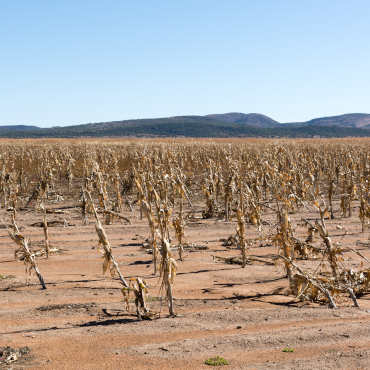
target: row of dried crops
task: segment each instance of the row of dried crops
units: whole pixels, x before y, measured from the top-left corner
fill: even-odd
[[[186,247],[190,245],[185,232],[187,220],[194,218],[198,206],[202,209],[202,218],[216,218],[236,221],[236,234],[229,237],[229,243],[240,249],[240,259],[237,255],[233,260],[244,267],[250,263],[282,264],[287,273],[290,293],[305,300],[319,301],[324,300],[336,308],[336,301],[348,294],[357,305],[356,294],[368,292],[370,280],[370,269],[363,269],[363,262],[369,262],[363,254],[341,242],[332,242],[326,223],[336,217],[351,217],[356,203],[359,208],[359,217],[364,233],[370,225],[370,145],[365,141],[350,142],[330,141],[279,141],[214,143],[210,142],[187,143],[183,142],[152,143],[127,141],[120,143],[85,143],[66,145],[47,144],[3,145],[0,157],[0,203],[12,213],[8,228],[9,234],[19,247],[15,257],[24,262],[28,270],[34,270],[45,288],[43,279],[37,267],[36,254],[29,246],[26,238],[20,234],[17,224],[17,210],[33,208],[44,212],[45,254],[50,255],[47,214],[53,210],[47,205],[70,201],[80,206],[83,225],[87,223],[87,217],[91,214],[96,218],[96,230],[103,255],[103,272],[110,271],[112,277],[118,276],[123,286],[122,290],[128,303],[130,290],[134,292],[138,315],[149,313],[145,303],[146,283],[138,277],[135,285],[130,278],[128,284],[119,268],[98,214],[106,225],[121,220],[131,222],[127,214],[138,203],[142,216],[148,220],[150,234],[147,244],[152,254],[154,273],[160,274],[170,314],[174,314],[171,289],[178,267],[174,257],[173,246],[178,247],[181,261]],[[305,210],[317,210],[316,220],[301,219],[307,230],[307,239],[299,237],[289,215],[296,214]],[[248,255],[248,246],[256,243],[277,244],[276,253],[263,259]],[[343,256],[345,252],[355,253],[360,260],[358,269],[347,269]],[[311,272],[299,262],[303,259],[317,259],[321,262]],[[276,214],[276,225],[267,225],[265,219],[266,214]],[[258,232],[258,238],[248,238],[248,230],[251,226]],[[339,210],[335,209],[334,204],[340,204]],[[171,238],[172,228],[176,234]],[[317,235],[321,243],[315,242]]]

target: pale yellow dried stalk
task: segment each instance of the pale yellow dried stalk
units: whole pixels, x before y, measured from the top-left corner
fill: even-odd
[[[174,282],[176,276],[177,268],[177,264],[170,251],[171,247],[170,244],[162,234],[161,250],[160,252],[162,257],[160,263],[159,268],[162,279],[161,287],[165,289],[166,297],[168,303],[169,311],[169,315],[174,315],[173,304],[173,299],[171,286]]]
[[[128,285],[121,273],[117,263],[114,258],[111,247],[108,241],[105,231],[102,226],[98,217],[98,215],[94,205],[92,201],[90,193],[88,193],[89,199],[90,197],[91,207],[95,216],[96,220],[95,228],[98,235],[99,241],[99,245],[104,246],[102,251],[98,246],[98,250],[103,254],[102,260],[103,258],[103,274],[105,274],[109,267],[112,278],[113,278],[115,273],[117,273],[122,284],[123,284],[127,289]]]
[[[135,300],[136,312],[139,320],[143,317],[147,317],[151,316],[150,311],[146,305],[147,293],[148,295],[147,289],[148,285],[145,280],[139,278],[134,279],[130,279],[129,287],[122,288],[122,292],[127,306],[127,311],[129,311],[129,299],[130,291],[133,291],[135,296]],[[137,285],[133,283],[136,280]],[[142,309],[143,315],[141,312]]]
[[[31,271],[34,270],[36,274],[43,289],[46,289],[45,283],[43,278],[39,271],[37,266],[37,262],[34,254],[30,250],[28,245],[28,241],[24,237],[24,236],[20,234],[16,223],[14,224],[15,230],[11,230],[4,221],[0,218],[1,221],[6,227],[10,237],[16,244],[20,246],[15,252],[15,257],[18,262],[23,261],[26,267],[27,284],[28,282],[28,276],[31,275]]]
[[[238,242],[242,255],[242,267],[245,268],[247,260],[246,251],[247,248],[246,243],[244,236],[245,230],[245,226],[244,215],[240,209],[237,209],[236,216],[237,216],[238,224],[237,228]]]
[[[47,223],[46,210],[43,204],[41,206],[42,210],[43,208],[44,214],[43,222],[42,222],[45,239],[45,250],[47,258],[49,258],[50,253],[49,248],[49,238],[48,227]]]

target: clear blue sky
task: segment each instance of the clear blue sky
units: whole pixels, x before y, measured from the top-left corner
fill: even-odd
[[[42,127],[60,126],[138,118],[154,118],[178,115],[200,115],[231,112],[262,113],[280,122],[306,121],[312,118],[350,113],[370,113],[370,1],[365,0],[90,0],[0,0],[0,125],[36,125]]]

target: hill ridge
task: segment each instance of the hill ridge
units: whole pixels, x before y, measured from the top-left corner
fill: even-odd
[[[39,138],[53,137],[57,138],[102,137],[143,137],[229,137],[312,137],[316,136],[327,137],[370,136],[370,114],[358,113],[318,118],[305,122],[298,122],[283,124],[276,121],[267,116],[256,113],[248,114],[233,112],[232,113],[197,116],[193,115],[148,119],[135,119],[119,121],[92,123],[72,126],[47,128],[43,129],[38,127],[22,125],[14,126],[0,126],[0,137],[13,138]]]

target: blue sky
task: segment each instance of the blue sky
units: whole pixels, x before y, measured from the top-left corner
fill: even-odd
[[[262,113],[280,122],[306,121],[313,118],[350,113],[370,113],[370,21],[370,0],[308,0],[169,0],[99,0],[46,0],[0,0],[0,125],[36,125],[42,127],[61,126],[139,118],[154,118],[178,115],[200,115],[231,112]]]

